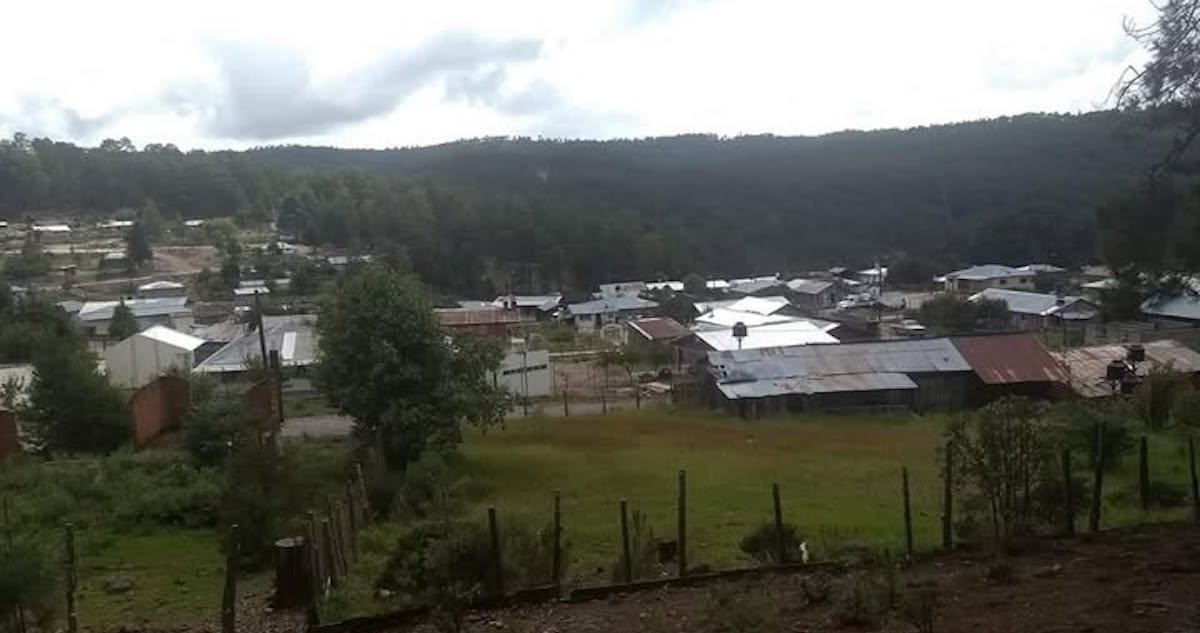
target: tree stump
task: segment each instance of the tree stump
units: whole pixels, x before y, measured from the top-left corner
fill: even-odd
[[[276,609],[300,608],[308,604],[310,597],[311,583],[308,566],[309,553],[304,537],[291,537],[278,540],[274,543],[275,553],[275,591],[273,604]]]

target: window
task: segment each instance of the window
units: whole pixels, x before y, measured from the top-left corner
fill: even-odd
[[[999,281],[999,285],[1003,286],[1007,284],[1007,279],[1000,279]]]

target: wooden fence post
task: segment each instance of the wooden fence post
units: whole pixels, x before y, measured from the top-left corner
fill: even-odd
[[[943,480],[943,503],[942,526],[942,542],[943,548],[948,550],[953,548],[953,444],[950,440],[945,445]]]
[[[65,528],[65,561],[66,583],[67,621],[67,629],[69,633],[74,633],[78,632],[77,587],[78,580],[75,541],[75,529],[73,523],[66,523]]]
[[[1103,480],[1105,462],[1106,423],[1102,421],[1094,424],[1095,442],[1095,464],[1091,507],[1089,517],[1089,530],[1094,533],[1099,531],[1100,520],[1101,516]]]
[[[903,509],[904,533],[905,546],[907,555],[910,561],[912,559],[914,552],[910,498],[909,481],[907,467],[902,467],[902,487]]]
[[[371,514],[370,501],[367,493],[366,484],[361,462],[356,462],[355,467],[355,471],[356,483],[360,497],[360,501],[363,524],[370,522]]]
[[[679,577],[687,576],[687,541],[686,508],[686,470],[679,470],[678,475],[678,500],[677,504],[678,520],[678,533],[677,537],[678,541],[678,551]]]
[[[563,409],[563,417],[569,417],[569,406],[568,393],[565,388],[562,393]]]
[[[1070,449],[1063,449],[1061,456],[1061,462],[1063,478],[1064,492],[1064,520],[1065,534],[1068,536],[1074,536],[1075,532],[1075,516],[1072,497],[1073,493],[1072,488],[1073,484],[1072,473]]]
[[[631,582],[633,578],[632,569],[632,563],[628,525],[627,508],[627,501],[622,499],[619,503],[621,539],[622,547],[622,563],[624,580],[626,583]]]
[[[602,387],[601,390],[602,414],[607,414],[608,410],[606,395],[606,389]]]
[[[504,596],[503,562],[495,508],[490,506],[487,511],[491,547],[494,585],[496,596]]]
[[[310,567],[313,578],[314,590],[314,602],[324,597],[327,574],[325,570],[324,559],[324,549],[322,545],[322,537],[316,517],[315,512],[310,510],[307,514],[306,521],[306,534],[309,538],[310,550]]]
[[[273,382],[276,402],[278,422],[281,428],[285,421],[285,415],[283,403],[283,374],[278,350],[270,350],[269,354],[270,360],[270,368],[274,375],[274,380],[269,382]]]
[[[773,513],[775,535],[775,564],[781,564],[786,563],[787,555],[783,527],[782,511],[780,493],[780,488],[778,483],[772,483]]]
[[[552,555],[552,580],[553,584],[556,588],[561,586],[562,561],[561,534],[561,517],[560,494],[556,491],[554,496],[553,509],[553,537],[554,541]]]
[[[1189,466],[1193,506],[1193,513],[1195,521],[1200,522],[1200,477],[1198,477],[1197,464],[1194,437],[1188,437]]]
[[[344,504],[346,508],[348,551],[350,562],[357,561],[357,540],[358,522],[355,499],[351,482],[347,479],[346,488],[346,498]]]
[[[308,594],[311,589],[311,576],[306,573],[308,552],[306,539],[289,537],[276,540],[274,544],[275,562],[275,591],[273,605],[275,609],[288,609],[309,604]]]
[[[226,554],[226,565],[224,587],[222,600],[221,617],[222,633],[234,633],[236,629],[236,584],[237,580],[236,567],[238,551],[238,524],[231,524],[229,528],[229,541]]]
[[[319,523],[321,535],[321,548],[324,554],[322,564],[326,575],[325,577],[331,586],[338,587],[340,580],[333,529],[328,518],[322,518]]]
[[[11,521],[11,499],[6,496],[3,500],[3,517],[5,537],[7,547],[12,550],[14,545],[13,534],[13,529]],[[19,601],[15,602],[15,610],[16,630],[20,633],[27,633],[23,604]]]
[[[1139,494],[1141,506],[1143,512],[1148,512],[1150,503],[1150,485],[1148,455],[1148,440],[1146,435],[1141,435],[1139,442],[1139,452],[1138,475]]]

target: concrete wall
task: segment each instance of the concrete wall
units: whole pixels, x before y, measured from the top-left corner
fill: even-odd
[[[518,351],[510,351],[503,360],[499,371],[495,378],[497,384],[507,389],[516,396],[527,395],[532,398],[551,396],[552,378],[548,350],[531,350],[526,353]]]
[[[193,353],[147,337],[136,335],[108,347],[103,353],[110,382],[118,388],[136,389],[148,384],[174,367],[189,373],[194,365]]]

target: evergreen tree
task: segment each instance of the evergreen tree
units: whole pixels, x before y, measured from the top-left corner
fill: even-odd
[[[113,339],[118,341],[123,340],[139,332],[140,328],[131,310],[123,300],[114,308],[109,327],[109,336]]]
[[[126,256],[131,265],[139,267],[151,259],[153,255],[144,225],[140,222],[136,222],[126,235]]]

